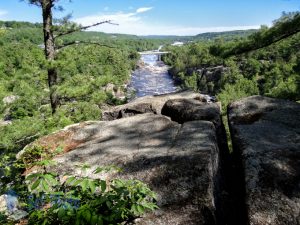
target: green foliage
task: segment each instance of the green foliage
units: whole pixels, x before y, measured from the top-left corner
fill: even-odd
[[[179,47],[170,46],[166,47],[166,50],[171,52],[171,54],[165,55],[163,59],[165,63],[171,66],[170,73],[175,79],[179,80],[184,88],[189,88],[195,90],[199,90],[198,83],[198,75],[196,70],[202,67],[209,65],[216,65],[222,63],[222,59],[215,57],[210,54],[209,50],[211,46],[211,43],[205,42],[200,42],[194,43],[189,44]]]
[[[44,122],[41,118],[37,117],[26,117],[21,120],[15,120],[12,125],[4,126],[0,126],[0,149],[2,153],[7,152],[15,153],[17,152],[27,144],[31,142],[42,135],[47,133],[47,132],[44,127]]]
[[[189,89],[194,89],[195,92],[197,89],[197,85],[198,75],[194,72],[190,75],[189,76],[185,76],[181,71],[178,75],[181,80],[184,80],[184,82],[183,86],[186,87],[191,88]]]
[[[223,39],[218,39],[208,42],[201,42],[185,45],[181,47],[170,47],[166,48],[172,53],[162,59],[172,67],[170,71],[173,76],[180,81],[184,87],[213,95],[218,95],[220,100],[223,100],[222,105],[226,108],[226,104],[233,100],[254,94],[259,94],[268,96],[293,100],[300,100],[300,68],[299,60],[300,58],[299,49],[300,33],[268,47],[243,55],[238,55],[225,59],[219,56],[215,56],[234,48],[239,49],[239,43],[250,41],[260,44],[260,39],[265,37],[263,32],[272,32],[269,30],[280,29],[276,26],[282,27],[285,21],[294,21],[298,14],[292,14],[277,21],[272,29],[263,28],[260,32],[252,34],[246,38],[233,41],[227,41]],[[220,79],[212,79],[202,75],[197,70],[201,71],[217,65],[221,65],[227,69],[226,73],[222,75]]]
[[[151,211],[158,208],[155,202],[156,195],[143,182],[136,180],[128,180],[116,179],[109,182],[101,179],[92,179],[86,176],[77,177],[73,176],[64,176],[64,180],[62,184],[57,175],[52,173],[47,173],[44,169],[44,172],[31,174],[26,178],[31,196],[31,204],[28,205],[32,209],[29,218],[28,224],[120,224],[125,221],[128,221],[143,214],[147,211]],[[100,172],[113,170],[116,167],[108,167],[98,168],[93,172],[96,174]],[[83,169],[90,167],[85,165]],[[37,201],[41,202],[37,206]]]
[[[209,41],[213,40],[222,39],[227,41],[240,39],[241,38],[246,37],[254,33],[257,30],[251,29],[249,30],[239,30],[233,31],[215,32],[211,32],[199,34],[192,38],[193,40],[202,41]]]
[[[89,120],[100,120],[101,118],[101,111],[99,107],[97,105],[90,102],[70,102],[72,103],[67,103],[63,106],[59,108],[56,114],[52,117],[55,121],[52,121],[53,126],[55,125],[56,121],[60,120],[59,123],[60,123],[64,126],[68,125],[72,123],[76,123]],[[62,119],[66,119],[63,122]],[[49,119],[48,122],[50,122]]]
[[[0,213],[0,224],[7,225],[8,223],[8,219],[6,215],[1,212]]]
[[[245,78],[239,78],[234,84],[226,83],[223,90],[218,94],[218,100],[222,101],[223,111],[226,112],[226,108],[228,104],[236,100],[253,95],[255,95],[259,94],[259,91],[255,80],[249,80]]]
[[[285,13],[284,11],[282,17],[277,20],[275,20],[273,26],[269,28],[265,26],[261,26],[261,29],[257,32],[254,33],[245,39],[241,39],[239,42],[227,44],[227,46],[224,46],[221,51],[215,53],[224,57],[242,54],[251,51],[263,48],[282,40],[290,37],[300,32],[300,12]]]
[[[247,96],[260,94],[273,97],[299,101],[300,97],[300,34],[296,34],[299,30],[299,24],[300,18],[299,13],[285,14],[279,20],[275,21],[274,26],[270,28],[264,26],[257,32],[253,32],[247,37],[235,36],[228,38],[219,38],[205,42],[201,41],[179,47],[169,47],[166,49],[172,53],[162,59],[172,67],[170,71],[174,78],[181,81],[182,86],[205,93],[216,95],[218,100],[222,102],[223,119],[227,133],[230,148],[231,148],[230,135],[226,115],[227,105],[234,101]],[[201,71],[217,65],[221,65],[227,69],[227,72],[223,73],[220,79],[210,79],[202,75],[197,70]],[[255,51],[249,52],[249,50],[260,49]],[[225,58],[229,56],[233,56],[230,58]],[[240,53],[248,53],[243,55]]]
[[[127,82],[131,71],[136,62],[138,56],[134,50],[108,48],[103,48],[99,46],[74,46],[61,50],[54,65],[58,69],[59,77],[59,83],[56,88],[61,99],[62,104],[58,109],[56,115],[51,115],[51,111],[49,101],[49,93],[47,81],[47,66],[42,49],[36,45],[42,42],[38,42],[32,41],[24,36],[22,38],[23,30],[18,29],[41,29],[39,24],[26,28],[27,24],[10,25],[10,23],[4,23],[5,26],[13,29],[6,29],[6,34],[0,38],[3,43],[0,53],[0,102],[4,97],[11,96],[16,96],[16,100],[8,104],[0,104],[0,120],[3,118],[13,121],[12,125],[6,126],[0,126],[0,149],[4,152],[18,152],[27,144],[40,136],[61,128],[70,124],[86,120],[97,120],[101,118],[101,108],[104,103],[115,104],[120,103],[113,98],[111,93],[105,91],[106,84],[111,83],[118,87]],[[7,37],[18,30],[20,39],[10,39]]]

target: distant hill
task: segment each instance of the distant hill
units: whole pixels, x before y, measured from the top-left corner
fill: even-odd
[[[20,28],[42,28],[42,23],[34,23],[18,21],[0,21],[0,28],[13,28],[11,29]]]
[[[216,32],[211,32],[203,33],[193,36],[186,36],[166,35],[157,35],[139,36],[139,37],[147,39],[166,39],[176,41],[188,41],[207,40],[213,40],[217,38],[222,38],[226,40],[231,40],[235,38],[245,37],[252,34],[258,30],[254,29],[250,29],[248,30],[236,30],[232,31]]]
[[[167,39],[152,39],[140,37],[135,35],[119,34],[111,34],[102,32],[86,31],[81,32],[75,32],[69,35],[64,36],[62,39],[64,43],[81,42],[94,42],[108,46],[112,47],[116,47],[124,49],[138,51],[142,51],[156,49],[161,45],[170,44],[174,41]],[[34,44],[39,45],[43,44],[43,32],[41,23],[36,23],[13,21],[0,21],[0,28],[2,34],[0,40],[0,45],[7,42],[13,42],[28,41]]]
[[[211,40],[219,38],[223,38],[225,40],[231,40],[236,38],[245,37],[250,35],[258,31],[259,30],[254,29],[250,29],[248,30],[237,30],[231,31],[217,32],[213,32],[201,33],[191,38],[194,40]]]
[[[181,42],[198,41],[207,41],[216,39],[221,38],[225,40],[229,40],[238,39],[249,35],[257,31],[253,29],[251,30],[240,30],[221,32],[212,32],[199,34],[195,36],[187,36],[165,35],[154,35],[142,36],[123,34],[112,34],[101,32],[90,31],[76,32],[63,38],[65,42],[75,41],[98,42],[107,44],[115,46],[121,46],[125,47],[132,46],[128,48],[130,48],[134,45],[136,50],[141,51],[147,49],[157,49],[161,45],[170,44],[177,41]],[[37,44],[41,44],[43,42],[42,25],[41,23],[35,23],[15,21],[0,21],[0,29],[5,29],[7,30],[5,38],[9,41],[13,41],[28,40],[33,43]]]
[[[176,41],[182,41],[187,40],[185,41],[191,40],[192,36],[184,36],[168,35],[146,35],[144,36],[139,36],[139,37],[147,39],[166,39]]]

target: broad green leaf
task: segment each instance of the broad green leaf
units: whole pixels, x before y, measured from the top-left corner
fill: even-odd
[[[33,173],[35,174],[31,174],[26,177],[26,180],[31,180],[35,178],[40,176],[42,174],[38,173]]]
[[[46,225],[47,224],[49,220],[46,218],[45,218],[42,224],[42,225]]]
[[[31,189],[33,191],[38,187],[41,181],[42,180],[38,179],[32,184]]]
[[[62,219],[63,218],[65,214],[65,210],[62,208],[60,208],[58,212],[58,218]]]
[[[96,223],[99,221],[98,220],[98,216],[95,214],[94,214],[91,219],[91,224],[93,225],[97,225],[95,224],[100,225]]]
[[[133,204],[131,208],[131,212],[132,211],[134,215],[138,215],[139,214],[138,209],[136,204]]]
[[[100,184],[101,186],[101,191],[104,192],[105,192],[107,185],[106,186],[106,181],[105,180],[101,180]]]
[[[89,180],[87,178],[83,180],[80,185],[81,186],[83,191],[85,192],[87,189],[89,184]]]
[[[98,167],[92,172],[95,174],[101,173],[104,169],[100,167]]]
[[[45,177],[45,179],[49,185],[54,186],[59,184],[59,182],[50,174],[46,174]]]
[[[44,192],[49,193],[50,191],[48,183],[43,180],[41,182]]]
[[[143,206],[139,205],[137,205],[137,211],[141,214],[145,213],[143,212],[145,211]]]
[[[94,193],[96,188],[95,183],[95,181],[91,180],[89,181],[89,185],[92,195]]]
[[[91,212],[89,210],[85,210],[82,215],[83,215],[83,216],[87,222],[90,222],[91,220],[91,216],[92,218]]]
[[[69,177],[65,182],[66,184],[71,185],[72,185],[72,183],[75,179],[76,181],[76,178],[72,176],[73,177]]]
[[[53,195],[57,195],[61,196],[65,194],[62,192],[52,192]]]
[[[82,179],[77,178],[76,180],[72,185],[72,186],[76,186],[81,184],[82,180]]]

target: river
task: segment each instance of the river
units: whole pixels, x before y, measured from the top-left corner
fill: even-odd
[[[157,55],[142,55],[139,63],[138,64],[138,68],[133,72],[129,86],[129,90],[135,91],[135,97],[140,97],[148,95],[154,95],[165,94],[175,92],[181,89],[176,85],[174,81],[168,72],[168,66],[162,62],[157,60]]]

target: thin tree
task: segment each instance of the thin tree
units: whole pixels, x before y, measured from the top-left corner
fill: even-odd
[[[71,26],[66,26],[62,28],[57,27],[53,25],[53,9],[62,10],[64,9],[56,4],[61,0],[28,0],[30,4],[36,5],[41,8],[42,12],[43,24],[44,44],[45,48],[44,48],[46,60],[48,61],[47,74],[48,72],[48,82],[50,93],[50,101],[51,105],[52,113],[55,113],[57,108],[60,104],[59,96],[57,94],[56,90],[56,86],[58,83],[58,75],[57,70],[53,62],[56,57],[57,50],[74,44],[78,44],[81,42],[73,42],[67,43],[57,46],[56,45],[56,39],[69,34],[79,31],[85,30],[91,27],[106,23],[113,24],[110,20],[104,21],[94,24],[87,26],[76,26],[69,22],[69,17],[68,16],[62,19],[62,24],[72,24]],[[97,44],[96,42],[92,44]]]

